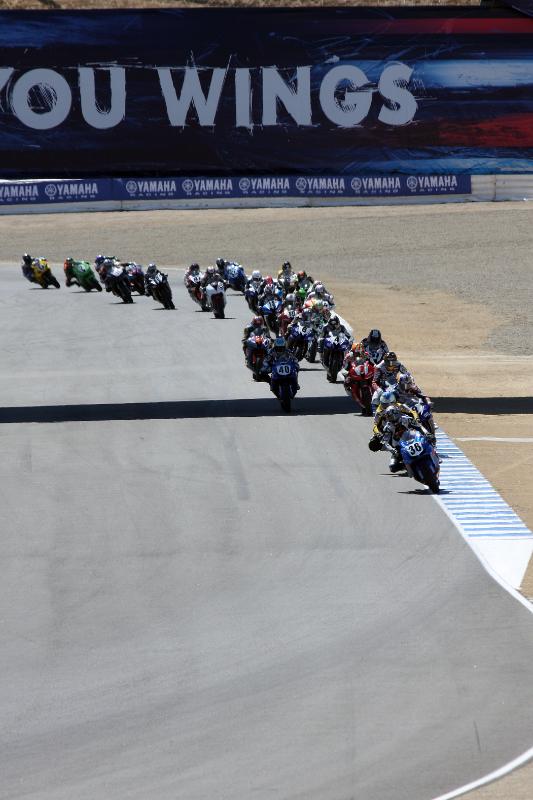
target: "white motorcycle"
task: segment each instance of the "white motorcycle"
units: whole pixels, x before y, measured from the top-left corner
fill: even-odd
[[[224,284],[222,280],[217,277],[207,284],[204,290],[204,294],[207,310],[212,310],[216,319],[225,319],[226,294]]]

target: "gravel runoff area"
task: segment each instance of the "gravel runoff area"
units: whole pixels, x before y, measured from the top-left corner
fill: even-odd
[[[194,260],[205,266],[219,256],[235,258],[250,268],[272,273],[285,260],[324,279],[337,295],[339,311],[354,325],[356,336],[377,325],[426,390],[437,400],[437,420],[452,438],[475,437],[475,442],[457,442],[528,524],[533,528],[532,447],[526,440],[533,437],[533,403],[529,392],[533,378],[533,326],[531,266],[533,247],[533,209],[525,203],[380,207],[333,207],[306,209],[267,209],[94,213],[0,217],[3,263],[19,263],[22,251],[47,256],[58,272],[65,256],[92,258],[99,252],[116,252],[123,258],[182,267]],[[527,766],[508,777],[470,795],[478,800],[529,800],[533,795],[533,769]],[[523,593],[533,597],[533,575],[531,569],[524,580]],[[469,409],[461,408],[465,398],[469,399]]]

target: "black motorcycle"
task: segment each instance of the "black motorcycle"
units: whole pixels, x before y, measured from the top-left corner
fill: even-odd
[[[168,310],[174,310],[175,306],[172,299],[172,292],[168,280],[168,276],[162,272],[158,272],[148,278],[148,285],[153,299],[160,303]]]
[[[125,303],[133,303],[130,286],[129,277],[125,268],[118,264],[113,266],[106,272],[105,283],[106,291],[111,292]]]

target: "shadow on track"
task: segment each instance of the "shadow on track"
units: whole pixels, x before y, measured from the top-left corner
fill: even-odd
[[[489,397],[483,398],[479,397],[475,398],[463,397],[432,397],[435,413],[455,413],[478,414],[496,415],[501,414],[529,414],[533,413],[533,397],[511,397]]]
[[[289,415],[281,409],[276,399],[272,396],[259,399],[212,400],[143,403],[91,404],[44,406],[14,407],[0,409],[0,424],[15,423],[54,423],[61,422],[137,420],[142,419],[181,419],[239,417],[259,417],[312,415],[353,414],[353,404],[347,397],[339,396],[297,398],[294,402],[293,413]]]

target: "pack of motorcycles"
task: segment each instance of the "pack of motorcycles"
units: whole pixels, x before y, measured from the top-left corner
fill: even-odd
[[[139,295],[151,295],[155,301],[161,303],[165,309],[175,309],[171,290],[167,275],[156,269],[145,273],[142,266],[134,262],[121,262],[117,258],[98,256],[93,270],[91,263],[85,260],[66,259],[64,265],[66,286],[76,285],[88,292],[95,290],[99,292],[104,288],[127,304],[133,303],[132,293],[135,292]],[[22,264],[23,273],[27,279],[47,289],[51,286],[60,289],[59,282],[52,272],[47,259],[40,257]],[[95,269],[99,278],[95,276]]]
[[[245,344],[253,354],[248,364],[255,380],[267,380],[284,411],[291,412],[291,403],[299,388],[297,380],[300,361],[316,362],[319,337],[333,307],[332,303],[307,299],[314,285],[299,282],[295,274],[274,282],[273,290],[261,296],[257,283],[247,276],[241,264],[226,261],[223,268],[209,274],[200,272],[185,275],[185,283],[190,297],[204,311],[212,311],[216,318],[224,319],[227,288],[243,293],[251,311],[265,320],[264,329],[257,335],[253,330]],[[108,257],[95,264],[101,282],[96,277],[88,261],[64,262],[68,285],[77,284],[86,291],[102,291],[102,285],[125,303],[131,303],[133,290],[140,295],[149,294],[167,309],[174,309],[168,276],[155,268],[148,277],[141,265]],[[354,340],[345,330],[336,334],[331,332],[324,336],[320,356],[328,380],[334,384],[346,358],[345,387],[363,414],[371,416],[376,407],[371,404],[376,387],[374,380],[376,361],[367,350],[355,359],[346,359]],[[396,472],[399,465],[408,475],[427,487],[434,493],[439,493],[439,460],[432,437],[423,430],[407,429],[395,444]],[[31,274],[23,268],[24,276],[46,289],[50,286],[61,288],[45,258],[32,259]],[[431,417],[431,402],[426,398],[413,398],[412,408],[423,423]],[[381,389],[395,392],[397,386],[388,383]],[[311,311],[310,319],[303,319],[301,313],[306,308]],[[295,296],[295,304],[285,302],[287,295]],[[289,330],[288,342],[283,338]]]

